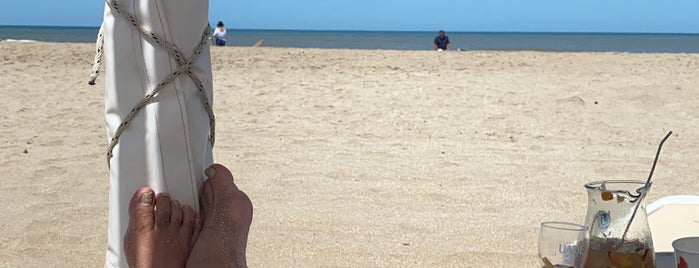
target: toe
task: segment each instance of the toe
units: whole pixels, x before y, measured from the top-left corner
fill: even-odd
[[[203,227],[203,223],[202,219],[199,215],[195,214],[195,219],[193,228],[192,233],[192,247],[193,247],[195,242],[197,241],[199,237]]]
[[[188,205],[184,205],[182,208],[183,219],[182,220],[182,226],[186,229],[190,229],[194,227],[196,218],[196,214],[192,208]]]
[[[207,188],[209,190],[208,195],[211,201],[211,205],[215,205],[219,203],[236,203],[233,205],[251,213],[252,207],[249,197],[235,185],[233,176],[227,168],[219,164],[214,164],[205,171],[205,174],[210,178],[205,182],[205,195],[207,195]],[[206,183],[208,183],[210,187],[206,187]]]
[[[182,224],[183,216],[182,206],[180,204],[177,200],[172,200],[170,204],[171,208],[171,223],[178,225],[178,226]]]
[[[218,164],[214,164],[204,171],[208,178],[205,182],[203,198],[204,200],[202,208],[204,220],[208,218],[209,212],[218,202],[225,202],[225,200],[217,200],[221,198],[225,199],[227,195],[226,193],[239,191],[237,187],[234,183],[234,178],[230,171],[222,165]]]
[[[198,215],[190,206],[186,205],[182,207],[183,215],[183,220],[181,236],[188,238],[186,240],[190,241],[188,247],[190,252],[198,238],[199,234],[201,230],[201,220],[198,221]]]
[[[222,165],[218,164],[214,164],[208,168],[205,172],[208,177],[208,180],[211,180],[215,189],[223,189],[232,188],[236,190],[238,189],[234,183],[234,178],[230,171]]]
[[[172,211],[171,208],[171,197],[167,194],[162,193],[157,195],[155,203],[156,208],[155,213],[155,217],[156,225],[166,225],[170,223]]]
[[[153,190],[147,187],[143,187],[136,191],[132,197],[129,206],[129,226],[138,229],[152,229],[154,225],[154,213],[153,198],[154,194]]]
[[[204,182],[203,191],[200,202],[200,211],[203,218],[210,217],[208,216],[213,216],[214,202],[214,193],[212,184],[211,179]]]

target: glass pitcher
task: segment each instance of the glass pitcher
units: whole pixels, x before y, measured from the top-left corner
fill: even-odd
[[[644,181],[626,180],[628,181],[598,181],[585,184],[588,194],[588,206],[585,224],[590,229],[590,244],[588,256],[585,268],[605,268],[609,267],[624,268],[655,268],[655,254],[646,212],[645,197],[651,186]]]

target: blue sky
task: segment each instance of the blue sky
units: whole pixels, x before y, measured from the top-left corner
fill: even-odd
[[[478,0],[445,0],[437,2],[418,0],[264,0],[252,1],[210,0],[210,22],[224,21],[228,28],[261,29],[363,30],[433,31],[440,28],[449,31],[602,32],[644,32],[699,33],[699,0]],[[0,6],[0,25],[99,26],[105,2],[97,0],[70,0],[66,1],[44,0],[5,0]]]

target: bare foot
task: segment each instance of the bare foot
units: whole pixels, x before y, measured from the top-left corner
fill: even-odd
[[[246,250],[248,234],[252,219],[253,212],[252,203],[246,194],[238,189],[229,170],[223,166],[216,164],[207,169],[205,173],[209,178],[204,184],[204,188],[201,200],[203,219],[203,228],[189,258],[187,267],[223,267],[242,268],[247,267],[246,256]]]
[[[124,248],[128,265],[132,268],[185,267],[189,255],[197,238],[202,224],[200,219],[192,208],[186,205],[182,207],[177,200],[171,200],[167,194],[160,194],[154,198],[154,192],[149,188],[145,187],[138,190],[133,196],[129,204],[129,224],[124,239]]]

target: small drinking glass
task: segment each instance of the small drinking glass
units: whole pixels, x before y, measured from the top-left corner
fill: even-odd
[[[542,264],[542,268],[583,268],[587,257],[589,242],[589,227],[577,224],[560,222],[543,222],[541,225],[538,243],[538,251]]]

